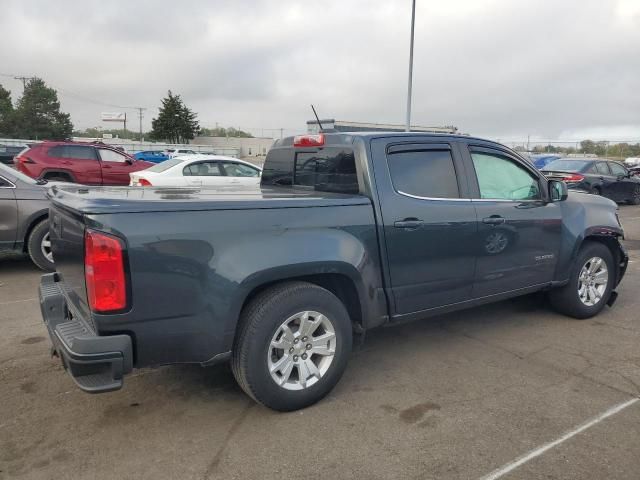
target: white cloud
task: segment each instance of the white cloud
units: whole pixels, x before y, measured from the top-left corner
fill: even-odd
[[[144,122],[148,125],[168,88],[180,94],[197,113],[204,127],[218,124],[249,128],[303,128],[311,115],[308,103],[315,103],[322,116],[350,120],[402,123],[404,119],[409,33],[410,1],[328,0],[311,4],[292,0],[210,1],[113,1],[57,2],[4,0],[0,26],[5,41],[0,43],[0,73],[34,74],[60,89],[63,106],[79,127],[98,125],[100,111],[114,110],[81,100],[77,96],[111,104],[150,107]],[[413,121],[422,125],[455,124],[468,133],[504,138],[533,136],[551,138],[582,132],[614,134],[619,129],[640,140],[638,86],[640,75],[640,3],[636,0],[483,0],[458,0],[454,2],[417,1]],[[0,82],[19,93],[22,84],[2,76]]]

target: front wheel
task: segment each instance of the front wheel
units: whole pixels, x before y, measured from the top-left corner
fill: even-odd
[[[628,201],[630,204],[635,205],[640,205],[640,185],[636,185],[632,193],[631,197]]]
[[[564,286],[548,293],[552,305],[557,311],[578,319],[585,319],[597,315],[604,307],[609,299],[615,278],[616,271],[612,253],[606,245],[596,242],[588,242],[581,249],[571,272],[571,276],[568,283]]]
[[[332,293],[316,285],[304,282],[289,282],[271,288],[260,294],[245,308],[241,317],[239,330],[233,347],[232,368],[235,377],[242,389],[255,400],[272,409],[282,411],[292,411],[314,404],[326,395],[337,383],[345,370],[352,344],[352,324],[343,303]]]

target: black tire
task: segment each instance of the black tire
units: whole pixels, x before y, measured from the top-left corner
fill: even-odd
[[[616,272],[615,264],[612,253],[607,246],[599,242],[587,241],[580,250],[571,271],[571,275],[568,283],[564,286],[550,291],[549,294],[550,303],[555,310],[566,315],[579,319],[586,319],[597,315],[605,306],[609,299],[615,278]],[[578,292],[578,287],[580,272],[587,262],[594,257],[599,257],[605,261],[608,273],[608,281],[602,297],[598,302],[591,306],[586,305],[580,298]]]
[[[628,203],[632,205],[640,205],[640,185],[636,185],[630,199],[628,199]]]
[[[55,265],[47,258],[41,248],[43,240],[49,232],[49,223],[48,219],[45,219],[36,224],[31,231],[27,240],[27,251],[33,263],[39,268],[46,271],[55,271]]]
[[[45,175],[44,179],[48,181],[67,182],[72,182],[72,180],[68,175],[64,174],[60,174],[52,173],[54,174],[49,174]]]
[[[316,285],[305,282],[288,282],[273,287],[261,293],[243,310],[232,353],[232,371],[241,388],[256,401],[270,408],[280,411],[292,411],[312,405],[329,393],[339,381],[346,367],[352,346],[352,326],[347,310],[339,299],[329,291]],[[271,375],[268,365],[271,340],[285,320],[303,311],[315,311],[327,317],[334,328],[336,341],[333,359],[325,373],[313,384],[301,390],[288,390],[278,385]]]
[[[601,195],[601,191],[600,187],[596,186],[592,187],[589,193],[600,196]]]

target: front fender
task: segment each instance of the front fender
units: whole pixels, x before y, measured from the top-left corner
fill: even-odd
[[[559,261],[556,270],[555,281],[561,283],[567,281],[574,262],[582,245],[588,238],[615,239],[623,238],[624,232],[618,221],[616,214],[617,207],[614,202],[602,197],[585,193],[571,192],[567,201],[560,203],[562,211],[563,221],[562,235]],[[621,256],[626,256],[623,250]]]

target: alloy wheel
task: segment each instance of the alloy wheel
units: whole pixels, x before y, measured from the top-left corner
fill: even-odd
[[[334,359],[336,348],[336,334],[332,322],[324,315],[315,311],[303,311],[288,318],[276,329],[269,346],[267,358],[268,368],[272,378],[278,385],[287,390],[302,390],[310,387],[318,382],[328,371]]]
[[[601,301],[607,289],[608,281],[609,276],[606,263],[601,257],[592,257],[586,261],[580,272],[578,282],[578,296],[583,304],[590,307],[596,305]]]

